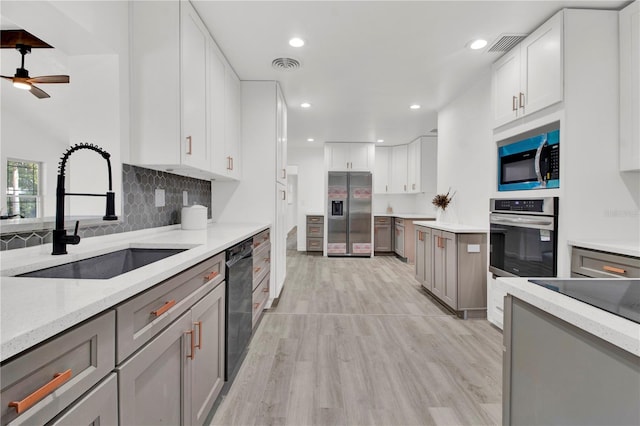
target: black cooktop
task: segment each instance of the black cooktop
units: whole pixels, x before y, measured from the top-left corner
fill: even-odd
[[[531,282],[581,301],[640,324],[640,279],[592,279],[542,279],[528,280]]]

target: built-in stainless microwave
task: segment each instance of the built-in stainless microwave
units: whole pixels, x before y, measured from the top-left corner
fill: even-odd
[[[560,148],[558,123],[533,130],[521,135],[507,139],[498,143],[498,191],[504,191],[552,188],[560,188]]]

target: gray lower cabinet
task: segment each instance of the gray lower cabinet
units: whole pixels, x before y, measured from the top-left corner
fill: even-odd
[[[0,416],[2,425],[35,424],[46,424],[59,414],[107,375],[115,367],[115,312],[109,311],[53,338],[47,342],[3,364],[0,368],[0,403],[1,407]]]
[[[465,317],[470,316],[486,316],[487,297],[486,292],[486,233],[453,233],[422,226],[416,226],[415,233],[415,278],[425,289],[452,309],[460,313]]]
[[[225,287],[221,284],[121,365],[117,367],[118,375],[120,418],[120,426],[152,425],[161,424],[174,425],[203,424],[224,383],[224,309]]]
[[[118,425],[117,377],[115,373],[112,373],[99,384],[64,412],[45,425],[48,426],[76,426],[80,425],[99,426]]]
[[[389,253],[393,252],[393,235],[392,218],[387,216],[376,216],[374,219],[374,252],[379,253]]]
[[[433,267],[432,232],[431,228],[417,227],[416,231],[416,251],[415,272],[416,279],[423,287],[432,292],[433,292]]]
[[[571,268],[571,273],[572,277],[609,278],[640,278],[640,259],[636,257],[575,247],[572,247]]]
[[[394,223],[394,250],[397,255],[403,258],[405,257],[405,233],[404,220],[400,218],[395,218]]]
[[[306,233],[307,241],[306,248],[307,252],[322,252],[324,248],[324,216],[318,215],[307,215],[306,220]]]
[[[505,299],[504,317],[503,392],[503,425],[640,425],[640,358],[509,294]]]

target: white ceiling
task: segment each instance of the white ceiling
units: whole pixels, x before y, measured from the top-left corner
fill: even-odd
[[[502,54],[468,50],[465,45],[474,38],[485,38],[491,43],[504,33],[529,33],[562,7],[619,9],[629,1],[278,1],[221,1],[191,0],[216,41],[242,80],[279,80],[289,107],[288,142],[294,146],[309,145],[306,138],[315,138],[315,145],[327,141],[373,141],[383,138],[390,145],[408,142],[418,136],[428,134],[437,126],[437,110],[458,96],[480,76],[490,71],[490,65]],[[297,71],[276,71],[271,66],[272,60],[279,57],[293,57],[303,64]],[[296,35],[307,41],[303,48],[289,47],[288,40]],[[421,110],[409,110],[411,103],[422,104]],[[306,101],[313,105],[305,111],[299,105]]]

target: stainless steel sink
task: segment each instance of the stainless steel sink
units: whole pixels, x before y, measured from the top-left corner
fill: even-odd
[[[166,258],[187,250],[186,248],[176,249],[141,248],[129,248],[81,260],[21,274],[15,276],[24,277],[56,278],[79,279],[108,279]]]

